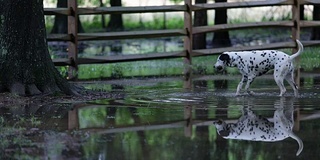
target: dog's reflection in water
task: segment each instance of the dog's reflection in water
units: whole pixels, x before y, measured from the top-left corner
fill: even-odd
[[[242,111],[242,115],[236,123],[227,123],[222,120],[214,121],[213,123],[215,126],[219,135],[226,139],[234,139],[256,141],[262,141],[271,142],[280,141],[290,137],[296,140],[299,144],[299,148],[296,154],[298,156],[303,149],[303,143],[301,139],[296,135],[292,131],[294,124],[293,113],[294,109],[293,105],[293,101],[291,100],[290,104],[285,104],[285,98],[281,98],[279,101],[275,103],[275,109],[273,118],[273,122],[264,117],[257,115],[252,111],[250,106],[243,107]]]

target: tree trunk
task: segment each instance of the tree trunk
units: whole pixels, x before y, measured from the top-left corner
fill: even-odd
[[[67,34],[68,32],[68,20],[66,15],[56,15],[54,20],[54,24],[52,29],[51,32],[52,33],[60,33]],[[57,4],[57,8],[67,8],[67,0],[58,0]],[[78,17],[78,32],[83,34],[84,30],[80,22],[80,20]]]
[[[320,40],[320,27],[313,27],[312,29],[312,33],[311,40]],[[320,19],[320,6],[318,5],[314,5],[313,16],[313,20],[319,21]]]
[[[213,36],[212,43],[212,45],[214,48],[219,47],[227,47],[231,46],[231,42],[229,37],[229,33],[228,31],[224,31],[222,32],[215,32]],[[215,15],[214,24],[227,24],[227,9],[216,9],[215,11]],[[227,0],[215,0],[215,3],[223,2],[227,2]]]
[[[0,77],[2,91],[9,91],[12,93],[20,95],[32,95],[44,93],[49,94],[56,92],[63,92],[67,94],[77,94],[74,87],[69,84],[59,73],[55,67],[50,57],[47,45],[43,6],[43,1],[35,0],[8,0],[1,4],[3,5],[2,14],[2,22],[0,28]]]
[[[123,23],[122,14],[111,14],[110,16],[110,20],[107,26],[107,31],[122,31],[124,30]],[[117,40],[119,41],[114,41],[114,43],[110,46],[111,54],[114,55],[121,55],[122,53],[122,46],[121,41]],[[122,6],[121,0],[110,0],[110,3],[111,7],[118,7]]]
[[[195,34],[193,37],[193,49],[205,49],[206,47],[206,33],[202,33],[200,34]],[[195,11],[194,20],[194,26],[206,26],[207,24],[207,11],[205,10],[201,11]],[[195,2],[196,4],[201,3],[207,3],[207,0],[196,0]]]
[[[105,15],[103,14],[101,14],[101,20],[102,28],[105,29],[106,28],[105,21]],[[103,0],[99,0],[100,6],[100,7],[104,7],[104,5]]]
[[[124,29],[123,25],[122,14],[111,14],[110,16],[110,20],[108,24],[107,29],[109,31],[122,31]],[[111,7],[117,7],[122,6],[121,0],[110,0],[110,3]]]
[[[304,12],[305,8],[304,10],[304,5],[300,5],[300,14],[299,12],[300,16],[300,20],[305,20]]]

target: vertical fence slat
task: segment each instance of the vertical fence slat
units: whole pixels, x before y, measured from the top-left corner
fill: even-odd
[[[186,7],[187,5],[187,9],[184,13],[184,27],[187,32],[187,34],[184,38],[184,48],[186,52],[186,54],[184,60],[184,66],[185,64],[184,73],[185,79],[184,84],[184,88],[191,88],[192,84],[191,83],[192,67],[191,69],[192,59],[191,55],[192,49],[192,7],[192,0],[184,0]]]
[[[70,130],[79,129],[79,122],[78,111],[80,110],[76,109],[71,109],[73,110],[68,111],[68,129]]]
[[[184,128],[184,133],[186,137],[192,137],[192,106],[187,104],[186,104],[184,108],[184,118],[186,122],[186,124]]]
[[[78,23],[77,4],[77,0],[68,0],[68,6],[70,14],[68,16],[68,33],[71,37],[71,41],[68,42],[68,57],[70,61],[70,65],[68,71],[68,79],[74,79],[76,78],[76,74],[78,69],[77,65],[78,51],[77,44],[78,46],[78,39],[77,35],[78,31]]]
[[[297,38],[299,41],[300,37],[300,5],[299,0],[293,0],[292,11],[292,19],[294,26],[293,24],[292,31],[292,39],[295,41]],[[297,67],[295,73],[295,81],[299,88],[300,86],[300,67]],[[296,53],[298,49],[297,50],[297,47],[292,49],[292,53]],[[296,63],[298,63],[299,65],[300,59],[298,56],[296,59]]]
[[[300,7],[299,0],[293,0],[292,11],[292,19],[294,26],[293,24],[292,31],[292,36],[293,40],[297,40],[296,39],[300,40]],[[294,114],[296,120],[294,124],[294,130],[298,131],[300,128],[300,111],[298,108],[295,112],[295,116]],[[295,81],[298,87],[300,87],[300,67],[297,67],[295,71]],[[297,52],[298,49],[298,45],[296,45],[296,48],[293,48],[292,51],[293,54]],[[299,64],[300,62],[300,57],[297,57],[295,61]]]

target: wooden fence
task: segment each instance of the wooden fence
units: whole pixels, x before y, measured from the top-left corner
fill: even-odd
[[[73,109],[68,111],[68,119],[63,123],[68,125],[63,129],[70,130],[79,129],[94,132],[101,134],[116,133],[121,133],[131,131],[140,131],[153,130],[179,128],[184,128],[184,133],[186,137],[192,137],[192,128],[195,126],[208,126],[213,125],[213,121],[217,121],[217,117],[215,118],[199,119],[194,118],[194,115],[190,114],[195,109],[199,109],[192,105],[186,105],[184,108],[184,118],[179,120],[175,120],[166,122],[154,123],[136,124],[132,125],[112,126],[112,128],[100,128],[96,127],[92,128],[80,128],[80,123],[79,119],[81,118],[79,112],[82,109],[98,107],[102,107],[94,104],[78,103],[73,104]],[[300,113],[301,108],[297,107],[299,108],[295,108],[294,115],[295,119],[294,122],[294,126],[293,131],[300,131],[300,122],[314,120],[318,120],[320,117],[319,111],[312,114]],[[230,118],[228,119],[224,119],[226,123],[235,123],[239,120],[234,118]],[[226,111],[226,108],[222,107],[223,108],[216,108],[216,110]],[[266,117],[269,121],[273,121],[273,117]],[[138,108],[142,106],[133,106]],[[207,109],[206,107],[201,109]]]
[[[62,59],[52,59],[56,66],[69,65],[71,69],[70,73],[78,67],[75,65],[85,64],[106,63],[130,61],[157,59],[183,57],[185,60],[186,66],[190,66],[192,63],[192,57],[199,56],[211,55],[220,53],[224,51],[233,50],[275,49],[280,48],[296,48],[295,41],[266,44],[259,46],[231,47],[225,48],[219,48],[192,50],[192,40],[193,34],[214,32],[235,30],[238,29],[261,28],[274,27],[287,27],[292,28],[292,39],[300,39],[300,27],[311,27],[320,26],[320,21],[308,21],[300,20],[299,13],[300,9],[300,5],[320,5],[320,0],[274,0],[221,3],[205,4],[192,4],[192,0],[184,0],[185,4],[181,5],[153,6],[129,7],[106,7],[84,8],[78,8],[77,4],[77,0],[68,0],[68,8],[44,8],[45,15],[55,15],[59,14],[68,16],[68,34],[49,34],[47,37],[48,41],[68,41],[68,58]],[[178,12],[184,12],[184,28],[179,29],[161,30],[137,31],[110,32],[100,33],[77,33],[77,21],[78,15],[113,14],[143,13],[158,12]],[[171,52],[148,54],[143,54],[99,57],[78,58],[78,52],[77,47],[78,41],[101,40],[131,39],[144,38],[170,37],[172,36],[184,36],[184,50],[177,52]],[[292,21],[277,21],[235,24],[224,24],[193,27],[192,24],[193,21],[192,12],[196,11],[217,9],[244,8],[268,6],[280,6],[283,5],[288,5],[292,6]],[[315,41],[303,41],[304,46],[320,45],[320,40]],[[187,68],[184,74],[188,75],[191,68]]]

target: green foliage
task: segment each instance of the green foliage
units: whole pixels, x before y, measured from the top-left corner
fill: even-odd
[[[105,120],[105,118],[107,114],[105,107],[99,107],[95,108],[88,108],[80,109],[79,111],[79,115],[81,118],[79,123],[80,127],[80,128],[97,127],[104,127],[106,123]]]
[[[309,47],[304,49],[306,50],[301,54],[300,61],[299,65],[305,70],[307,71],[311,71],[316,68],[320,68],[320,48],[318,47]]]
[[[133,114],[127,109],[129,108],[118,108],[115,116],[116,117],[115,120],[117,125],[123,125],[134,124],[134,120],[131,115]]]
[[[85,32],[89,33],[92,32],[101,32],[105,30],[102,27],[101,19],[101,15],[87,15],[85,16],[80,16],[80,20]],[[86,20],[86,18],[90,19],[91,20]],[[106,22],[108,22],[107,20]]]
[[[124,26],[126,30],[148,30],[167,29],[176,29],[183,28],[184,23],[182,17],[174,17],[165,19],[161,16],[153,16],[153,20],[151,21],[143,21],[142,23],[138,21],[134,20],[131,19],[133,18],[129,18],[124,21]],[[165,23],[163,22],[166,21]],[[166,26],[163,25],[165,24]]]
[[[49,33],[50,33],[51,29],[52,30],[54,22],[54,16],[45,16],[45,20],[46,32]]]
[[[169,0],[172,2],[176,4],[177,4],[181,2],[183,2],[183,0]]]
[[[141,22],[137,20],[137,17],[130,15],[123,15],[124,22],[123,20],[124,29],[129,31],[132,30],[147,30],[168,29],[179,29],[183,28],[184,23],[182,17],[173,17],[164,19],[162,15],[158,16],[153,16],[152,20],[145,21]],[[101,15],[91,15],[89,16],[80,16],[80,20],[83,27],[86,32],[102,32],[106,30],[102,28],[101,19]],[[48,33],[51,29],[53,24],[53,20],[50,17],[46,16],[46,25]],[[105,15],[105,22],[108,23],[110,17],[107,15]],[[89,19],[91,20],[86,20]],[[165,24],[166,26],[163,25]]]

